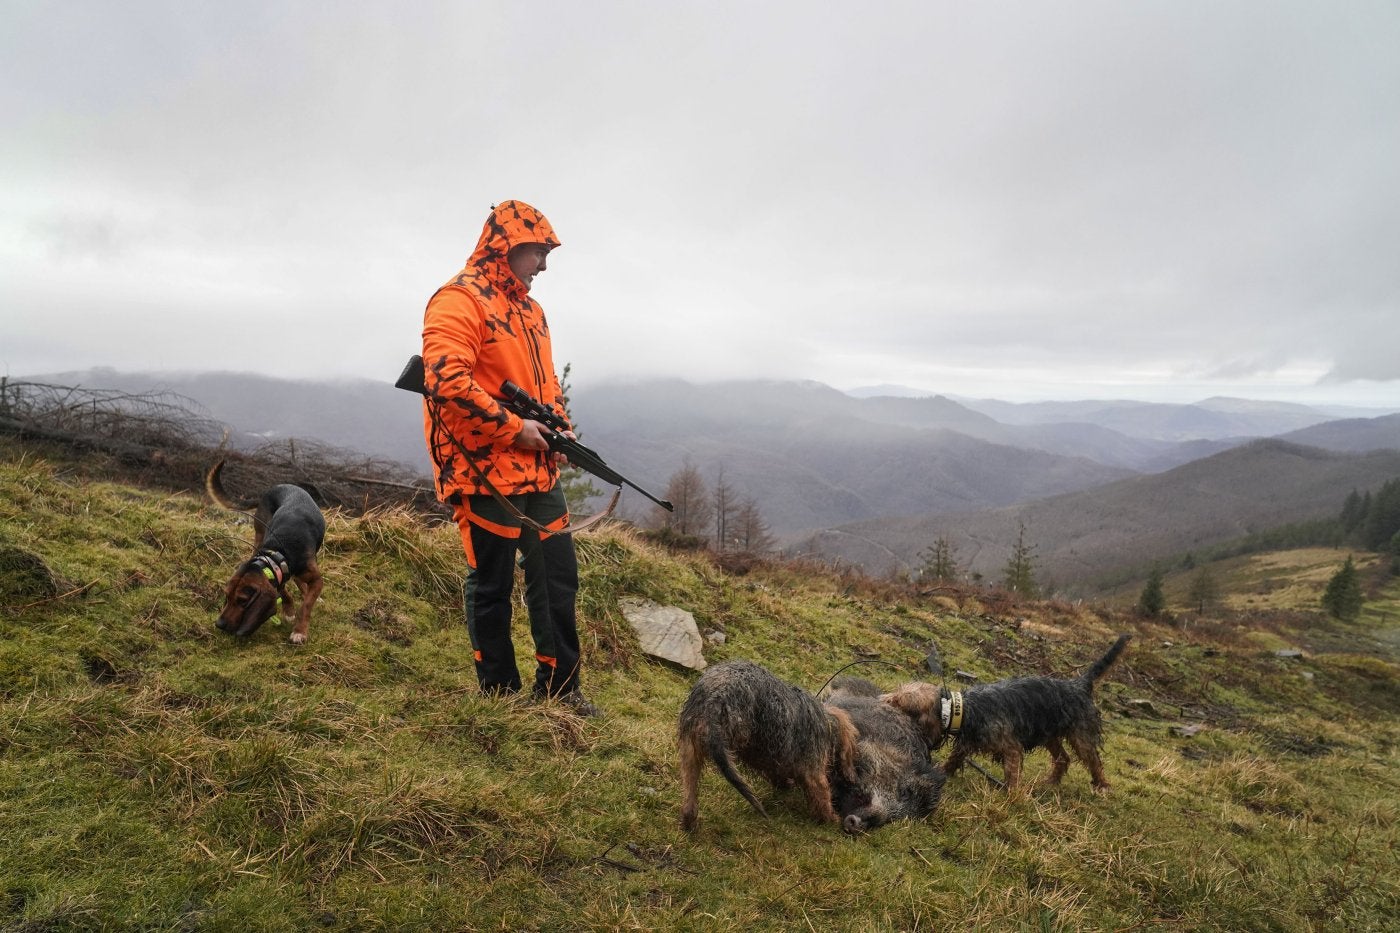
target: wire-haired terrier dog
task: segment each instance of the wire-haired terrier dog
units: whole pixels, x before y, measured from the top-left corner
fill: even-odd
[[[1008,792],[1019,784],[1024,753],[1045,745],[1052,757],[1052,768],[1043,783],[1057,784],[1071,764],[1066,742],[1089,771],[1095,791],[1103,794],[1109,787],[1098,751],[1102,744],[1101,717],[1093,701],[1093,687],[1119,657],[1131,636],[1121,635],[1107,653],[1076,678],[1066,679],[1038,676],[1009,679],[956,692],[928,683],[909,683],[881,697],[884,701],[914,717],[933,748],[951,736],[954,746],[943,768],[952,776],[972,753],[994,757],[1003,765]]]
[[[777,788],[798,785],[803,791],[813,817],[825,822],[837,821],[829,775],[834,773],[853,781],[857,733],[844,711],[826,709],[813,695],[776,677],[758,664],[737,659],[708,667],[693,687],[680,712],[678,726],[680,773],[683,792],[681,827],[689,832],[696,826],[698,782],[707,758],[759,814],[768,815],[750,787],[735,769],[734,758],[763,775]]]

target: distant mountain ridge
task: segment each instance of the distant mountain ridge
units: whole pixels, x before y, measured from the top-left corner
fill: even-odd
[[[1400,447],[1400,413],[1368,419],[1342,419],[1316,425],[1286,434],[1280,435],[1280,439],[1324,448],[1329,450],[1362,452],[1381,449],[1391,449]]]
[[[1081,420],[1084,412],[1106,407],[1167,405],[1202,408],[1207,410],[1231,413],[1317,415],[1325,419],[1366,419],[1400,413],[1400,404],[1389,406],[1362,406],[1325,403],[1313,404],[1217,396],[1190,403],[1160,403],[1135,400],[1088,400],[1013,402],[959,395],[954,393],[945,396],[965,406],[978,411],[994,408],[1004,413],[1011,411],[1006,423],[1028,423],[1039,420],[1050,422]],[[903,385],[881,384],[852,388],[846,393],[856,398],[890,397],[905,398],[926,398],[941,394]]]
[[[1309,483],[1306,456],[1255,457],[1255,469],[1297,474],[1293,502],[1277,509],[1255,504],[1250,489],[1241,494],[1250,507],[1237,516],[1229,496],[1219,501],[1215,514],[1196,514],[1201,498],[1177,483],[1186,467],[1221,471],[1220,482],[1263,489],[1288,487],[1284,479],[1271,486],[1218,458],[1260,437],[1252,433],[1307,422],[1280,435],[1286,440],[1345,453],[1400,449],[1400,415],[1331,421],[1306,407],[1221,399],[1194,406],[1165,406],[1134,402],[981,403],[982,412],[949,397],[853,396],[816,382],[738,381],[698,385],[676,380],[650,380],[642,383],[597,385],[574,391],[571,404],[582,438],[634,481],[659,493],[682,466],[692,464],[712,486],[721,475],[737,497],[753,499],[773,532],[788,544],[843,537],[850,546],[814,549],[876,569],[911,562],[939,529],[967,529],[971,560],[993,575],[1001,569],[994,553],[1015,538],[1015,520],[1028,515],[1057,579],[1077,578],[1106,565],[1100,555],[1071,560],[1058,554],[1060,545],[1098,555],[1081,524],[1115,528],[1130,515],[1134,540],[1172,546],[1195,525],[1206,538],[1276,516],[1327,513],[1338,507],[1328,483]],[[196,401],[205,415],[264,438],[293,437],[322,442],[397,462],[428,476],[419,397],[382,381],[309,382],[231,373],[120,373],[106,369],[30,378],[37,381],[139,393],[166,391]],[[1331,480],[1355,486],[1374,476],[1366,468],[1340,467]],[[642,521],[651,517],[651,504],[629,493],[622,514]],[[1116,498],[1121,488],[1137,489],[1151,507],[1145,512]],[[1053,505],[1071,494],[1077,496],[1067,512]],[[1164,440],[1169,433],[1196,435],[1190,440]],[[1020,421],[1006,424],[991,412]],[[866,551],[850,542],[867,539]],[[1142,550],[1120,544],[1125,554]]]
[[[1135,437],[1163,441],[1222,440],[1234,438],[1273,436],[1332,420],[1327,414],[1304,405],[1232,399],[1215,398],[1192,404],[1177,404],[1112,401],[1044,402],[1014,404],[990,400],[967,400],[963,403],[1006,424],[1024,425],[1087,422]]]
[[[1372,489],[1400,475],[1400,449],[1353,453],[1332,452],[1275,439],[1264,438],[1160,474],[1134,477],[1103,486],[997,509],[866,521],[824,530],[791,547],[792,552],[852,563],[875,573],[912,570],[920,564],[920,552],[943,536],[955,547],[958,565],[993,582],[999,580],[1022,525],[1036,554],[1037,577],[1063,585],[1078,581],[1081,593],[1090,582],[1195,549],[1205,548],[1288,523],[1336,516],[1351,489]]]
[[[713,482],[722,466],[725,481],[741,496],[754,498],[775,534],[786,535],[867,517],[988,507],[1089,487],[1130,475],[1129,469],[1083,457],[989,441],[972,433],[999,434],[995,423],[946,399],[906,400],[857,400],[819,383],[731,382],[699,386],[679,381],[651,381],[642,386],[606,386],[576,391],[572,403],[584,441],[662,482],[688,461]]]

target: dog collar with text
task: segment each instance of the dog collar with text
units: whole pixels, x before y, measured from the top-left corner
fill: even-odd
[[[275,586],[281,587],[289,572],[289,568],[283,555],[275,551],[267,551],[254,556],[253,564],[262,568],[264,573]]]
[[[962,692],[953,692],[948,696],[941,698],[941,712],[942,726],[945,733],[955,735],[960,732],[964,714],[964,701]]]

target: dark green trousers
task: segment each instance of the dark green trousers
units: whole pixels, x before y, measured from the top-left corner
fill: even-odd
[[[470,496],[457,509],[458,522],[467,551],[469,568],[464,584],[464,614],[474,654],[477,677],[483,691],[514,693],[522,687],[510,632],[514,605],[512,597],[517,562],[524,572],[526,604],[537,663],[533,691],[539,695],[557,696],[579,690],[580,643],[577,630],[576,605],[578,570],[572,535],[542,535],[534,529],[523,527],[490,496]],[[546,493],[530,493],[508,497],[516,509],[543,525],[560,525],[567,519],[567,504],[559,488]]]

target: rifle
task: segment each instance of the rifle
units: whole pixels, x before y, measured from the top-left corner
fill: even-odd
[[[503,407],[522,418],[536,421],[543,426],[542,433],[551,451],[561,454],[572,464],[614,486],[629,486],[668,511],[674,511],[673,504],[652,494],[609,466],[598,453],[577,440],[566,437],[562,432],[570,430],[568,423],[556,413],[509,380],[502,384],[500,403]],[[426,395],[424,364],[421,356],[413,355],[394,384],[398,388]]]

